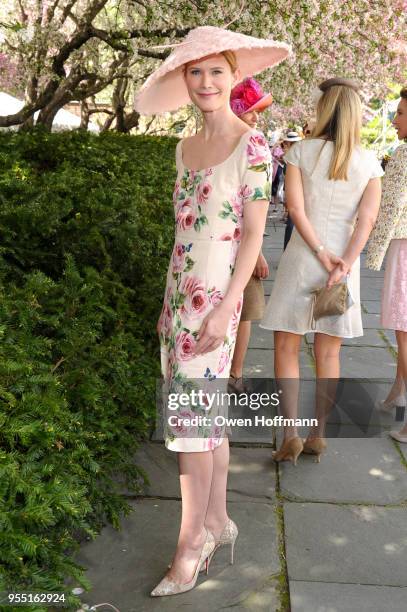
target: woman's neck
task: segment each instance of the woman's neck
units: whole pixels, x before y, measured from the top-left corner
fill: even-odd
[[[204,141],[208,141],[214,138],[218,138],[234,136],[238,133],[242,133],[251,128],[235,115],[231,109],[222,110],[207,112],[203,112],[203,124],[199,134]]]

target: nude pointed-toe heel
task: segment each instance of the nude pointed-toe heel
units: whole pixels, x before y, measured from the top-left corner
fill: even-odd
[[[208,573],[209,564],[214,552],[216,546],[213,534],[208,529],[206,539],[201,551],[200,557],[198,560],[194,574],[191,580],[187,583],[181,584],[174,581],[165,576],[151,592],[150,596],[155,597],[173,595],[179,594],[194,589],[199,573],[203,567],[206,569],[206,573]]]
[[[304,454],[309,454],[316,455],[316,459],[315,462],[320,463],[320,458],[323,452],[327,448],[327,444],[325,439],[321,437],[317,437],[319,438],[315,438],[308,440],[309,439],[304,440],[304,444],[303,449]]]
[[[272,457],[276,462],[287,461],[291,461],[296,467],[297,463],[297,459],[303,450],[303,440],[299,437],[295,437],[288,440],[285,440],[282,445],[278,451],[273,451]]]

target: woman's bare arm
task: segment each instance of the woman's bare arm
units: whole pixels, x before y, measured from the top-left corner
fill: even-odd
[[[327,285],[330,286],[340,281],[343,276],[348,272],[366,244],[370,234],[373,228],[379,211],[381,196],[381,178],[371,178],[365,189],[359,205],[357,222],[354,230],[342,257],[344,265],[338,266],[330,274]]]

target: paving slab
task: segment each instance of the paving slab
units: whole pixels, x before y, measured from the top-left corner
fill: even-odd
[[[381,312],[381,301],[378,299],[374,300],[362,300],[362,304],[363,306],[367,311],[367,313],[374,314],[380,314]]]
[[[362,320],[363,328],[364,330],[373,329],[381,329],[380,316],[381,315],[377,314],[362,313]]]
[[[377,378],[394,378],[396,373],[396,360],[386,348],[376,348],[373,350],[367,347],[361,347],[343,346],[341,350],[341,376],[344,377],[376,379]]]
[[[254,349],[268,349],[270,350],[274,348],[274,335],[273,331],[264,329],[259,327],[259,322],[252,322],[251,336],[250,339],[249,348]]]
[[[364,279],[364,282],[361,282],[360,290],[360,294],[362,302],[365,302],[365,300],[376,300],[380,299],[382,286],[383,286],[383,279],[372,279]]]
[[[385,335],[388,341],[391,345],[397,349],[397,344],[395,332],[394,330],[390,330],[382,329],[379,331]]]
[[[373,439],[355,439],[344,438],[327,440],[327,450],[321,457],[321,463],[316,463],[314,456],[302,454],[298,459],[297,467],[288,462],[280,462],[280,490],[282,495],[290,499],[326,502],[375,504],[379,506],[407,502],[407,470],[401,461],[400,456],[390,438],[387,436]]]
[[[271,452],[269,448],[248,448],[232,446],[230,450],[230,463],[228,479],[228,490],[227,495],[228,501],[259,501],[275,500],[276,475],[274,463],[271,458]],[[150,485],[146,485],[142,492],[143,495],[162,498],[180,498],[180,493],[177,458],[177,453],[167,450],[163,443],[144,443],[138,450],[135,456],[135,463],[145,470],[150,480]],[[123,493],[129,495],[133,493],[123,487]],[[233,435],[230,440],[233,442]]]
[[[290,581],[291,612],[382,612],[386,610],[390,612],[406,612],[407,588],[380,586],[314,582]]]
[[[244,369],[244,374],[251,377],[272,378],[274,377],[274,352],[266,349],[249,349],[245,360]],[[300,351],[299,357],[300,361],[300,375],[307,376],[313,375],[314,369],[312,359],[306,351]],[[266,333],[270,333],[265,330]]]
[[[235,562],[232,567],[229,563],[229,549],[225,546],[217,552],[211,563],[208,576],[201,574],[195,588],[190,592],[175,596],[159,598],[150,598],[149,593],[166,572],[166,565],[171,561],[177,538],[180,519],[180,502],[171,500],[148,500],[130,501],[134,511],[122,521],[121,531],[116,531],[110,526],[105,527],[95,541],[84,544],[74,559],[88,568],[86,574],[94,588],[80,598],[89,605],[101,602],[111,602],[122,612],[142,612],[190,610],[204,612],[242,605],[260,592],[263,599],[263,610],[276,610],[277,591],[270,583],[270,577],[280,572],[277,539],[277,531],[274,506],[264,503],[251,503],[245,502],[231,503],[229,507],[230,514],[240,528],[235,550]]]
[[[362,267],[361,265],[360,273],[362,278],[379,278],[383,279],[384,275],[384,271],[377,271],[371,270],[365,267],[364,262],[363,263]]]
[[[405,466],[407,470],[407,444],[405,443],[397,443],[402,455],[403,456],[406,463]],[[397,430],[401,429],[401,427],[392,427],[392,429]]]
[[[287,566],[290,580],[402,587],[407,587],[407,507],[344,506],[318,503],[284,503]]]

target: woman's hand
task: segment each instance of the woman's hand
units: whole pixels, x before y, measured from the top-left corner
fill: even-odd
[[[269,268],[266,260],[263,254],[261,253],[260,253],[256,263],[255,269],[253,273],[253,276],[258,277],[256,278],[264,279],[268,277],[269,273]]]
[[[343,259],[326,249],[322,249],[324,250],[318,252],[317,257],[321,264],[323,265],[327,272],[331,273],[338,265],[345,265]]]
[[[342,262],[336,266],[330,273],[326,286],[329,288],[338,283],[342,281],[342,280],[350,271],[350,266],[344,262]]]
[[[197,355],[204,354],[215,350],[222,345],[225,339],[228,326],[233,313],[229,310],[225,308],[222,308],[222,303],[214,308],[204,319],[198,333],[198,341],[195,347],[194,354]]]

